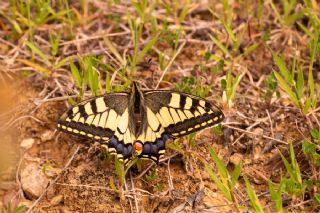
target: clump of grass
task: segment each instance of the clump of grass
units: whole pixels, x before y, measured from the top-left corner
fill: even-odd
[[[310,49],[311,53],[310,57],[308,77],[307,86],[305,86],[305,81],[303,72],[303,68],[298,64],[295,56],[292,62],[291,72],[287,67],[282,57],[278,55],[272,51],[273,59],[275,63],[279,70],[279,72],[274,70],[273,72],[276,78],[279,85],[286,93],[289,97],[293,104],[305,114],[306,114],[317,107],[317,103],[318,97],[316,90],[315,84],[312,71],[315,58],[319,53],[319,40],[317,39],[315,40],[311,40],[310,45]]]
[[[275,207],[276,212],[282,212],[284,208],[284,199],[288,199],[288,195],[292,203],[302,202],[304,200],[305,194],[309,194],[314,201],[312,208],[313,209],[319,208],[319,193],[313,191],[314,187],[318,187],[320,183],[312,180],[304,179],[301,173],[299,165],[296,159],[292,143],[289,143],[289,152],[290,162],[280,153],[287,174],[281,175],[281,180],[279,184],[276,184],[270,181],[268,182],[270,195]],[[230,174],[223,162],[218,157],[211,147],[210,149],[209,147],[211,156],[213,159],[217,167],[217,173],[214,173],[211,167],[207,163],[205,166],[206,170],[226,199],[233,204],[234,210],[240,211],[246,208],[239,205],[236,197],[235,196],[235,187],[241,173],[241,162],[235,166],[235,170]],[[256,194],[247,177],[244,176],[245,183],[247,192],[252,209],[256,212],[264,212],[264,208]],[[317,133],[313,133],[318,137]],[[311,148],[309,151],[314,149]]]

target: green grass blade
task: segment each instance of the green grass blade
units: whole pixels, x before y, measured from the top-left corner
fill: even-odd
[[[50,41],[51,47],[51,52],[52,56],[56,56],[58,52],[60,39],[60,33],[58,33],[58,35],[54,38],[52,34],[49,34]]]
[[[44,61],[47,66],[51,66],[51,61],[50,63],[49,59],[45,53],[44,53],[36,46],[31,42],[29,41],[25,41],[25,44],[30,48],[32,52],[36,54]]]
[[[72,61],[74,61],[77,57],[76,55],[73,55],[69,56],[60,60],[54,65],[54,69],[58,69]]]
[[[16,59],[16,60],[24,64],[34,68],[38,71],[40,71],[43,76],[48,76],[51,72],[51,71],[42,66],[31,61],[19,58]]]
[[[115,163],[116,173],[120,181],[120,185],[122,186],[124,185],[125,177],[124,173],[123,164],[119,161],[117,157],[115,157]]]
[[[105,86],[106,92],[109,93],[111,92],[111,81],[109,73],[106,73],[106,77]]]
[[[236,165],[232,173],[231,178],[231,188],[232,190],[235,186],[237,182],[240,175],[242,163],[242,161],[240,161],[239,164]]]
[[[308,113],[311,106],[312,99],[310,98],[312,97],[309,97],[305,100],[303,108],[303,113],[306,114]]]
[[[232,92],[230,98],[232,100],[233,100],[237,89],[238,85],[240,81],[240,79],[239,75],[235,75],[237,76],[233,79],[232,88]]]
[[[283,212],[282,207],[282,196],[283,184],[283,180],[280,184],[278,188],[278,190],[276,190],[272,182],[270,181],[268,181],[270,196],[271,194],[271,198],[275,204],[276,210],[276,212]]]
[[[103,36],[104,41],[110,50],[114,55],[120,63],[123,66],[127,65],[126,64],[125,60],[122,58],[120,54],[112,44],[110,40],[105,36]]]
[[[278,19],[281,24],[283,23],[282,20],[281,16],[276,6],[274,5],[273,0],[272,0],[270,1],[269,2],[271,7],[275,14],[277,19]]]
[[[19,206],[15,208],[14,207],[13,213],[22,213],[24,210],[26,206],[25,205],[21,205]]]
[[[292,143],[290,141],[290,148],[289,146],[290,153],[291,165],[288,161],[282,154],[280,151],[280,155],[287,171],[292,179],[297,183],[301,184],[302,182],[299,166],[297,162],[296,161],[294,152]]]
[[[206,163],[205,168],[211,178],[216,184],[218,188],[224,195],[227,199],[228,201],[232,202],[232,197],[230,192],[223,184],[219,179],[217,176],[210,167],[209,167]]]
[[[305,26],[301,23],[300,22],[296,22],[298,25],[305,33],[306,34],[311,38],[315,37],[314,36],[314,34]]]
[[[295,181],[296,181],[301,184],[302,184],[302,181],[300,169],[297,161],[296,161],[293,145],[291,141],[289,145],[290,147],[290,155],[291,163],[294,173],[293,172],[294,176]]]
[[[120,194],[120,192],[115,185],[111,178],[110,177],[109,184],[110,188],[115,192],[118,194]]]
[[[298,108],[300,108],[299,100],[298,99],[296,95],[291,89],[291,88],[281,76],[278,72],[275,71],[273,72],[279,84],[283,90],[287,93],[294,105]]]
[[[245,175],[244,177],[245,183],[250,202],[251,205],[254,210],[254,212],[263,213],[263,209],[259,201],[257,196],[252,187],[249,181]]]
[[[314,199],[319,207],[320,205],[320,193],[317,193],[314,197]]]
[[[155,44],[157,42],[158,36],[156,36],[152,38],[150,42],[147,42],[149,43],[145,46],[144,47],[140,53],[138,55],[136,59],[136,62],[137,64],[142,61],[143,58],[146,54]]]
[[[219,173],[220,173],[223,178],[228,179],[228,172],[225,165],[224,164],[219,158],[215,152],[211,147],[209,147],[209,151],[212,157],[218,168]]]
[[[214,44],[217,45],[217,46],[227,57],[229,54],[229,52],[227,48],[217,39],[213,36],[210,35],[210,37]]]
[[[279,69],[282,75],[291,86],[294,84],[293,81],[293,77],[287,68],[283,59],[273,51],[271,49],[271,51],[273,58],[273,59],[275,63]]]
[[[294,177],[294,173],[293,169],[290,164],[287,160],[282,154],[280,151],[280,155],[287,171],[291,177]]]
[[[235,60],[237,61],[241,59],[239,58],[243,58],[242,57],[247,55],[252,52],[260,46],[262,44],[256,43],[253,44],[246,48],[244,52],[236,57]]]
[[[71,68],[72,75],[75,81],[77,87],[81,89],[82,87],[82,79],[80,73],[78,69],[74,64],[75,63],[71,63],[70,66],[70,70]]]
[[[303,97],[304,87],[304,79],[303,72],[302,68],[300,68],[298,69],[297,80],[296,89],[297,93],[297,97],[300,101],[302,97]]]
[[[313,66],[316,56],[316,55],[319,50],[319,37],[317,37],[317,38],[311,41],[310,44],[311,52],[309,68],[308,76],[308,80],[309,96],[311,100],[311,104],[312,108],[316,108],[316,96],[314,80],[313,73]]]
[[[0,16],[2,16],[6,19],[7,19],[10,24],[11,24],[13,28],[18,34],[22,34],[22,30],[20,26],[16,21],[12,19],[8,16],[2,11],[0,9]]]
[[[178,19],[180,24],[181,23],[182,23],[187,15],[189,11],[190,6],[190,2],[192,1],[188,0],[184,3],[181,13],[180,11],[180,14]]]

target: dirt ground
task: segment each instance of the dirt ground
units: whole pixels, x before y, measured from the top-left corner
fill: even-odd
[[[56,122],[70,105],[70,96],[76,97],[80,93],[74,81],[68,64],[56,69],[49,66],[50,74],[46,76],[34,67],[18,60],[22,58],[41,64],[43,60],[39,59],[36,54],[30,55],[22,43],[28,36],[24,35],[14,41],[1,39],[0,77],[1,76],[0,97],[0,208],[6,209],[9,202],[13,207],[23,205],[32,212],[234,212],[232,204],[226,200],[205,169],[204,161],[217,171],[211,155],[208,147],[212,147],[231,172],[242,159],[241,174],[235,190],[237,200],[244,210],[250,206],[243,177],[247,175],[265,211],[274,212],[275,208],[268,192],[268,180],[278,183],[285,170],[278,151],[288,157],[288,141],[293,142],[302,175],[309,177],[315,174],[301,150],[301,141],[309,136],[309,125],[316,125],[320,117],[319,112],[307,119],[298,109],[294,107],[285,93],[279,89],[279,98],[274,94],[266,99],[267,86],[266,79],[274,67],[270,48],[282,53],[289,60],[298,47],[300,56],[304,58],[308,53],[306,37],[303,32],[293,26],[289,29],[281,31],[276,23],[267,19],[275,20],[270,8],[266,6],[263,30],[255,22],[251,23],[250,35],[246,32],[240,44],[244,49],[256,41],[261,46],[234,63],[233,72],[243,76],[236,91],[234,105],[230,108],[224,103],[222,97],[221,79],[225,78],[227,72],[226,68],[216,73],[200,69],[201,65],[211,68],[217,64],[203,59],[203,53],[209,51],[214,53],[219,51],[210,39],[209,35],[218,35],[224,42],[222,25],[212,21],[213,17],[206,8],[206,3],[192,3],[192,10],[184,22],[184,31],[178,44],[181,49],[176,56],[173,64],[162,80],[163,70],[159,69],[158,52],[166,53],[170,45],[164,40],[159,42],[145,58],[132,77],[140,82],[143,89],[153,89],[162,78],[159,89],[173,89],[187,77],[193,76],[197,82],[191,87],[195,88],[198,81],[201,85],[208,85],[210,89],[206,97],[223,109],[226,118],[223,122],[221,133],[217,134],[210,128],[196,134],[195,145],[189,144],[186,137],[174,141],[170,140],[169,144],[179,143],[184,153],[168,148],[165,159],[157,166],[151,161],[144,161],[140,171],[134,166],[128,173],[123,187],[119,181],[113,159],[109,160],[100,146],[92,141],[56,131]],[[109,38],[121,53],[133,51],[131,37],[123,9],[127,4],[108,6],[102,1],[89,1],[90,16],[75,28],[73,38],[63,31],[57,61],[70,56],[87,55],[101,56],[106,64],[116,64],[109,56],[111,54],[100,34],[118,34]],[[47,31],[54,32],[64,29],[64,25],[49,22],[35,29],[35,42],[45,53],[50,52]],[[298,200],[296,206],[284,195],[282,205],[292,211],[308,211],[308,203],[301,207]],[[234,18],[235,29],[240,31],[246,26],[247,20],[240,12]],[[314,82],[320,83],[319,64],[319,57],[315,63]],[[260,41],[265,28],[270,31],[270,40],[264,44]],[[174,30],[177,25],[169,15],[167,24]],[[164,23],[163,11],[158,9],[157,21]],[[121,78],[116,76],[112,84],[121,84]],[[8,4],[1,4],[3,11],[8,12]],[[149,32],[145,32],[144,38],[140,42],[145,44]],[[78,4],[73,2],[71,6],[80,10]],[[105,82],[105,76],[101,75],[100,82]],[[90,96],[89,88],[84,96]],[[111,14],[119,19],[111,19]],[[152,59],[151,65],[145,61]],[[151,31],[151,25],[145,27]],[[4,29],[1,35],[7,35]],[[113,190],[113,184],[119,191]]]

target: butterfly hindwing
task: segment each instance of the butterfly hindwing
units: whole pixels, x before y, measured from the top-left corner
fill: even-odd
[[[100,141],[107,150],[109,152],[117,156],[120,160],[128,160],[132,155],[132,141],[135,140],[131,130],[132,125],[129,122],[128,104],[130,96],[126,93],[114,93],[92,98],[82,102],[72,107],[65,113],[61,117],[58,121],[58,129],[66,132]]]
[[[137,142],[143,144],[142,151],[142,153],[137,157],[145,159],[150,159],[158,163],[159,159],[165,154],[165,143],[169,138],[168,134],[165,133],[165,129],[156,117],[155,113],[147,106],[145,106],[145,110],[142,127],[142,130],[137,139]]]

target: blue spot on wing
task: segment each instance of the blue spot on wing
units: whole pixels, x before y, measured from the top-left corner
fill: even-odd
[[[158,139],[154,142],[147,142],[143,144],[143,150],[141,154],[137,157],[144,158],[146,158],[145,156],[149,156],[147,158],[148,158],[154,161],[158,164],[159,160],[159,159],[161,155],[159,152],[161,150],[165,150],[165,143],[169,138],[168,134],[162,134],[162,137]],[[156,160],[151,157],[155,157],[158,159]]]

